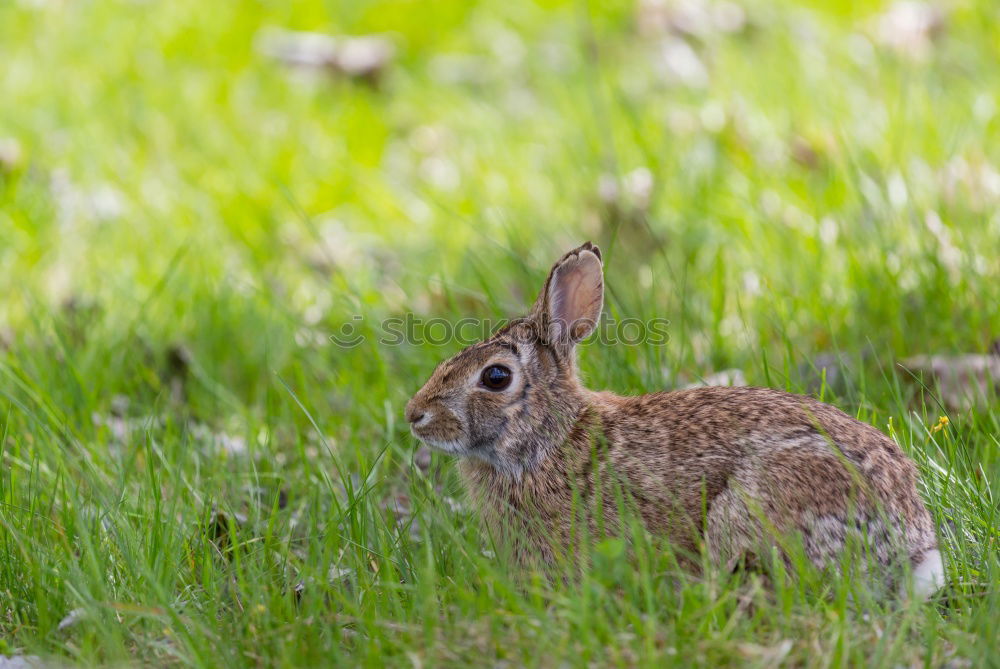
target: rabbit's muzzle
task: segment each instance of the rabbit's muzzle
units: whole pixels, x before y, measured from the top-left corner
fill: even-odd
[[[420,400],[416,397],[406,405],[405,416],[410,425],[411,431],[417,438],[431,446],[453,454],[464,450],[464,430],[459,419],[443,402],[432,400]]]

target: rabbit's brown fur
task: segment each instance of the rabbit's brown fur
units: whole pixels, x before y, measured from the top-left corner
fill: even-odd
[[[588,242],[556,262],[530,315],[442,363],[406,408],[415,435],[440,450],[462,456],[460,471],[490,530],[510,543],[521,559],[551,561],[555,553],[571,545],[579,507],[590,509],[589,529],[616,533],[623,501],[631,506],[651,531],[668,537],[689,564],[695,564],[703,541],[712,560],[725,567],[774,544],[782,536],[797,532],[808,558],[818,565],[830,565],[853,537],[864,541],[890,581],[891,567],[902,554],[926,581],[918,584],[925,593],[940,583],[942,572],[933,523],[917,492],[915,466],[894,442],[876,429],[814,399],[763,388],[703,388],[630,397],[590,391],[578,382],[574,345],[592,332],[603,303],[603,281],[600,251]],[[498,391],[484,386],[483,369],[498,364],[510,370],[510,386]]]

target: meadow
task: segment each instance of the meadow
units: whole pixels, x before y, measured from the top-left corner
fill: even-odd
[[[58,665],[253,666],[997,666],[1000,597],[1000,413],[995,392],[972,408],[953,404],[897,364],[911,355],[983,353],[1000,331],[1000,5],[990,0],[942,0],[935,5],[855,2],[411,1],[10,0],[0,4],[0,656],[40,656]],[[937,522],[950,583],[929,603],[877,599],[851,579],[791,579],[764,587],[752,575],[684,574],[657,541],[595,543],[590,569],[577,579],[519,575],[481,532],[448,458],[423,452],[404,424],[403,406],[441,360],[461,348],[418,325],[401,341],[385,337],[385,322],[507,318],[525,313],[554,258],[589,238],[605,250],[608,317],[668,320],[667,342],[591,342],[581,347],[581,372],[590,387],[637,393],[683,386],[734,369],[749,383],[816,395],[891,435],[920,466],[921,492]],[[391,47],[370,76],[288,65],[267,48],[278,30],[380,36]]]

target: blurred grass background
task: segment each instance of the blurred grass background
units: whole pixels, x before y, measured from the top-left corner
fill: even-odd
[[[998,572],[994,486],[1000,484],[996,401],[952,416],[947,429],[929,432],[945,408],[920,399],[895,361],[914,354],[982,352],[1000,332],[1000,120],[1000,4],[968,0],[923,3],[661,2],[194,2],[17,0],[0,4],[0,528],[0,652],[55,654],[86,663],[144,662],[234,666],[350,661],[368,664],[762,664],[882,665],[994,663]],[[394,316],[504,318],[524,312],[554,258],[586,238],[605,249],[610,315],[670,320],[667,346],[583,346],[582,369],[591,386],[636,393],[681,385],[725,369],[740,369],[752,383],[814,393],[893,434],[921,464],[957,584],[947,606],[860,612],[841,597],[830,601],[798,593],[746,609],[741,588],[664,575],[655,560],[626,573],[610,562],[578,586],[537,583],[526,591],[482,546],[445,459],[417,468],[401,407],[453,345],[381,345],[379,323]],[[374,82],[284,65],[262,47],[275,29],[383,37],[394,51]],[[349,350],[330,343],[346,322],[368,337]]]

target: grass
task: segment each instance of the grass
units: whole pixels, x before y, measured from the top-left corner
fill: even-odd
[[[988,0],[947,3],[945,30],[923,55],[896,52],[875,38],[878,3],[746,3],[743,28],[684,37],[700,63],[680,82],[664,66],[663,35],[639,36],[632,2],[230,2],[17,2],[0,3],[0,135],[21,147],[0,168],[0,654],[41,654],[84,664],[449,666],[484,665],[996,666],[996,618],[1000,611],[997,488],[1000,484],[1000,414],[995,401],[977,411],[951,412],[949,426],[932,432],[944,408],[918,395],[895,361],[912,354],[981,351],[1000,333],[1000,222],[997,193],[1000,11]],[[415,443],[402,423],[402,405],[456,344],[381,344],[379,324],[386,318],[503,318],[523,313],[554,257],[588,237],[605,248],[611,316],[670,319],[669,344],[584,346],[580,361],[589,386],[631,393],[679,385],[724,368],[740,368],[752,383],[815,394],[891,434],[921,466],[923,495],[938,522],[951,584],[940,600],[924,605],[876,601],[850,578],[778,583],[770,593],[748,578],[678,574],[667,548],[643,536],[632,558],[613,540],[595,545],[592,570],[573,583],[520,578],[481,535],[447,459],[435,457],[426,471],[414,465]],[[295,76],[254,50],[255,37],[264,26],[354,34],[385,33],[397,55],[380,85]],[[346,322],[367,338],[351,349],[329,342]]]

